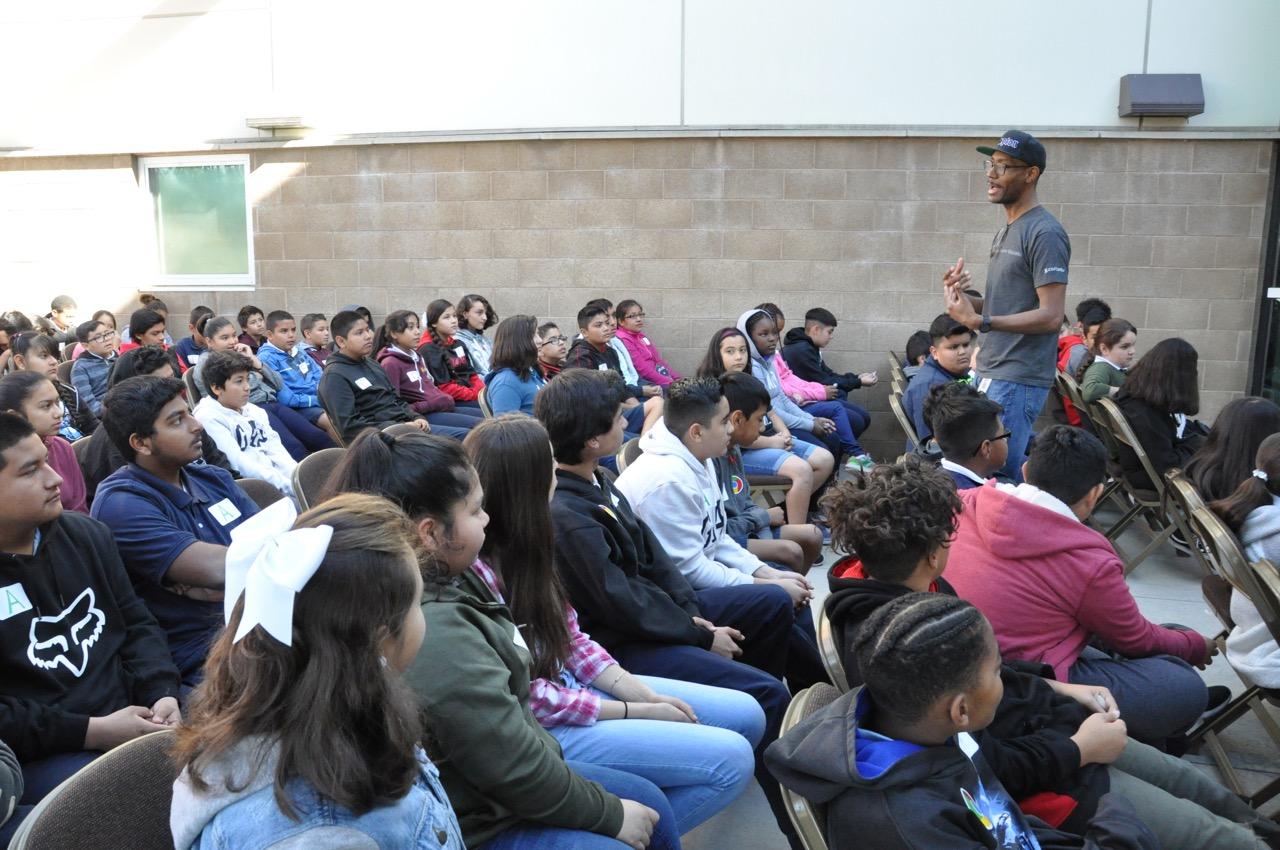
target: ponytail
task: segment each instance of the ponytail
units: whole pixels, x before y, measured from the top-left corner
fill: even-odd
[[[1280,496],[1280,434],[1273,434],[1262,441],[1257,453],[1254,471],[1228,497],[1209,503],[1209,507],[1237,536],[1250,513],[1258,508],[1271,504],[1273,496]]]

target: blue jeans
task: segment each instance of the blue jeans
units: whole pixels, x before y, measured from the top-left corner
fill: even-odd
[[[1002,380],[992,380],[985,390],[987,396],[1001,405],[1002,409],[1001,419],[1006,430],[1010,432],[1007,461],[1001,472],[1016,483],[1023,483],[1022,466],[1026,458],[1026,450],[1033,433],[1034,424],[1041,412],[1049,394],[1050,388],[1033,386]],[[980,377],[977,385],[981,388],[982,381]]]
[[[483,421],[483,416],[475,417],[454,412],[431,412],[423,415],[431,426],[432,433],[453,437],[460,440],[464,439],[471,429]]]
[[[679,850],[680,844],[674,815],[666,798],[658,788],[647,780],[629,773],[583,762],[567,761],[568,766],[582,778],[597,782],[620,799],[637,801],[660,813],[660,818],[652,834],[648,850]],[[479,847],[485,850],[564,850],[571,847],[577,850],[621,850],[628,846],[615,838],[585,831],[542,826],[530,823],[512,827]]]
[[[738,691],[663,678],[640,676],[656,693],[681,698],[692,707],[699,720],[698,724],[646,719],[616,719],[599,721],[589,726],[561,725],[548,730],[561,744],[564,758],[608,767],[641,776],[657,785],[664,792],[676,817],[678,832],[685,834],[729,805],[750,781],[754,765],[753,751],[764,733],[765,719],[762,709],[750,695]],[[595,688],[591,689],[603,699],[617,699]]]
[[[835,423],[835,432],[819,439],[838,458],[843,454],[853,456],[865,453],[857,440],[854,427],[845,403],[837,399],[815,402],[805,405],[804,411],[814,416],[829,418]]]
[[[1203,712],[1207,703],[1207,688],[1197,671],[1187,662],[1169,655],[1159,655],[1143,658],[1123,658],[1110,655],[1092,647],[1086,647],[1077,661],[1070,667],[1068,678],[1072,684],[1103,685],[1110,690],[1133,738],[1162,747],[1166,739],[1181,734],[1191,727]]]
[[[267,413],[269,422],[277,432],[286,451],[296,460],[300,461],[310,453],[336,445],[327,433],[313,424],[300,412],[278,402],[268,402],[260,405]]]

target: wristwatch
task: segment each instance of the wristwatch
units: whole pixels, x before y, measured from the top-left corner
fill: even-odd
[[[990,332],[991,328],[991,316],[984,314],[981,318],[981,320],[978,331],[983,334]]]

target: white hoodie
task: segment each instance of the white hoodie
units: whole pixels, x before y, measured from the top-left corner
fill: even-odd
[[[726,535],[725,495],[718,484],[712,461],[699,462],[661,419],[641,439],[642,455],[629,465],[615,483],[691,585],[697,590],[752,583],[754,572],[767,565]]]
[[[210,395],[198,401],[193,413],[222,452],[226,455],[231,466],[244,477],[261,479],[270,483],[286,495],[293,499],[292,474],[297,464],[282,445],[278,435],[270,425],[266,412],[255,404],[247,403],[241,412],[225,407]]]

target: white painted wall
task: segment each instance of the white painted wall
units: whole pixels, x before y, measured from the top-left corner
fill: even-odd
[[[1280,27],[1280,3],[1275,0],[1151,0],[1149,47],[1147,0],[1083,0],[1004,7],[974,0],[918,0],[914,3],[826,0],[485,0],[455,2],[277,0],[14,0],[0,5],[0,79],[5,80],[6,102],[0,117],[0,146],[70,152],[175,150],[257,135],[243,121],[264,114],[301,115],[321,136],[426,131],[609,127],[840,125],[1135,128],[1137,123],[1116,116],[1119,77],[1142,70],[1145,45],[1151,72],[1198,72],[1204,75],[1208,112],[1190,121],[1191,128],[1280,128],[1280,68],[1272,43]]]

